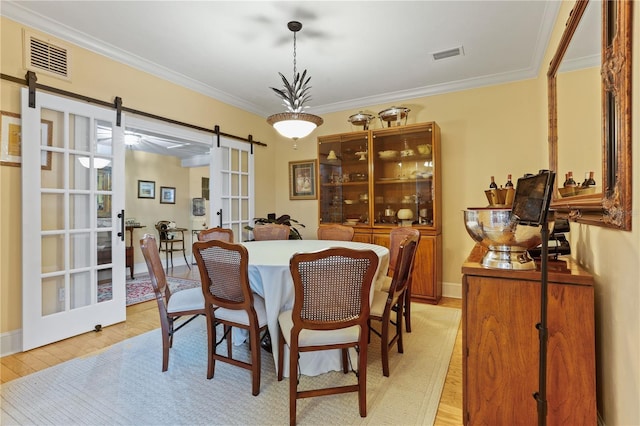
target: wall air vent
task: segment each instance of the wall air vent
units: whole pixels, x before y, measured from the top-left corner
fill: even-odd
[[[462,56],[464,55],[464,51],[462,46],[460,46],[455,48],[442,51],[436,52],[432,54],[433,60],[439,60],[452,57],[458,56]]]
[[[70,54],[70,49],[62,43],[50,40],[45,37],[26,31],[24,33],[24,48],[25,68],[32,71],[41,72],[68,80],[70,79],[70,70],[69,66]]]

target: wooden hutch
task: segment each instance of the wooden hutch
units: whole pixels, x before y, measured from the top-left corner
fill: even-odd
[[[420,230],[421,238],[415,263],[412,285],[412,297],[417,301],[438,303],[442,294],[441,176],[440,153],[440,129],[435,122],[423,123],[323,136],[318,138],[319,181],[319,225],[339,223],[354,226],[354,241],[358,241],[389,246],[389,232],[396,226],[411,226]]]

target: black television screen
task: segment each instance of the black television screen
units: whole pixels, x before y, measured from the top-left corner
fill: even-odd
[[[521,224],[535,226],[546,223],[548,210],[555,178],[555,173],[547,170],[542,170],[536,175],[529,175],[518,179],[511,212],[512,218]]]

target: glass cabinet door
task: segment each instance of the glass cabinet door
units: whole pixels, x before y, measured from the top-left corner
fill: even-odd
[[[433,133],[431,125],[378,129],[372,132],[373,140],[372,144],[373,150],[371,161],[373,165],[373,203],[374,224],[379,225],[409,225],[434,226],[434,198],[433,183],[434,163],[432,155],[433,141]]]
[[[369,172],[368,131],[361,131],[352,133],[335,135],[319,138],[319,169],[320,189],[319,193],[320,223],[340,223],[353,226],[369,224]]]

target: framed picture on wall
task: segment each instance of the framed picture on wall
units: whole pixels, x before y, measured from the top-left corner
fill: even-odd
[[[161,187],[160,203],[165,204],[175,204],[176,187]]]
[[[192,215],[195,216],[205,216],[206,214],[205,203],[205,199],[203,198],[193,198],[192,201]]]
[[[202,198],[206,199],[204,200],[209,200],[209,177],[202,177],[201,180],[202,194]]]
[[[138,198],[155,199],[155,181],[138,180]]]
[[[317,199],[316,186],[316,160],[305,160],[307,161],[289,162],[289,178],[290,200],[306,200]]]
[[[21,167],[21,120],[19,114],[0,111],[0,165]],[[53,122],[48,120],[41,120],[41,136],[42,144],[48,146],[52,146]],[[41,170],[51,170],[52,156],[51,151],[41,151]]]

